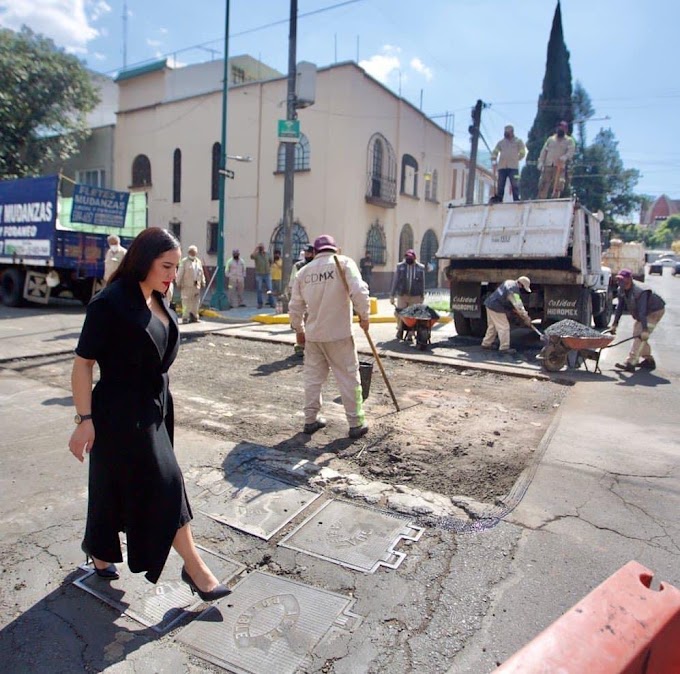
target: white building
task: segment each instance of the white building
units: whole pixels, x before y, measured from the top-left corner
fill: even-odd
[[[299,110],[302,136],[296,147],[293,256],[308,242],[324,232],[334,235],[344,252],[358,261],[369,249],[375,262],[372,290],[387,291],[395,266],[408,248],[414,248],[424,264],[432,259],[437,249],[444,216],[443,203],[452,197],[451,135],[352,63],[342,63],[318,70],[315,105]],[[184,245],[197,244],[207,266],[215,266],[218,216],[218,165],[221,131],[222,60],[173,70],[164,61],[120,74],[115,150],[115,188],[145,191],[148,196],[149,224],[172,228]],[[284,144],[277,140],[277,121],[285,118],[286,78],[249,57],[230,58],[227,152],[231,155],[250,155],[253,163],[227,162],[236,175],[228,181],[225,237],[227,257],[238,247],[246,260],[258,242],[282,248]],[[429,277],[430,285],[437,285],[436,272]]]

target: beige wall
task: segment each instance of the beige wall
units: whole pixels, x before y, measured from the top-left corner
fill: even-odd
[[[387,259],[381,284],[386,286],[397,261],[400,229],[406,222],[412,226],[417,252],[426,230],[433,229],[439,239],[444,217],[443,203],[450,197],[451,173],[451,136],[424,117],[420,112],[385,89],[355,65],[345,64],[318,71],[315,105],[298,111],[301,129],[310,141],[311,157],[310,170],[295,173],[294,217],[304,226],[311,241],[321,233],[333,233],[345,252],[357,260],[363,256],[368,228],[376,219],[383,225],[387,240]],[[116,131],[115,185],[122,190],[130,186],[132,161],[137,154],[147,154],[152,165],[152,185],[149,189],[149,223],[166,227],[174,218],[182,223],[182,245],[197,244],[207,264],[215,265],[215,257],[206,255],[206,222],[218,216],[218,202],[210,200],[212,144],[220,140],[221,96],[218,92],[147,107],[141,94],[149,80],[149,104],[162,87],[157,80],[163,71],[120,82],[121,104]],[[227,180],[227,212],[225,234],[227,257],[235,246],[247,255],[260,240],[268,244],[283,214],[283,174],[276,173],[278,145],[276,134],[277,121],[285,116],[286,79],[280,79],[231,87],[228,100],[228,154],[253,156],[253,163],[226,162],[236,175],[235,180]],[[384,135],[395,152],[397,164],[397,203],[395,208],[383,208],[366,202],[368,142],[376,131]],[[402,154],[411,154],[419,164],[418,199],[399,194]],[[172,156],[178,146],[182,152],[182,196],[180,204],[172,204]],[[438,171],[438,202],[425,200],[424,171]],[[123,103],[140,106],[138,110],[126,111]]]

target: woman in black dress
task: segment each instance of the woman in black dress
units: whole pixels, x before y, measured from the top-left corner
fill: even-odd
[[[168,387],[168,370],[177,355],[179,339],[176,313],[170,311],[164,296],[175,277],[181,254],[177,238],[161,228],[148,228],[138,235],[106,288],[90,301],[76,352],[72,374],[72,387],[77,426],[69,442],[70,451],[82,463],[86,452],[90,454],[88,515],[83,548],[92,559],[98,575],[109,578],[119,577],[114,562],[122,561],[119,532],[126,532],[129,569],[134,572],[144,572],[149,581],[157,583],[172,545],[184,560],[182,579],[205,600],[217,599],[229,593],[203,562],[194,544],[189,523],[192,518],[181,471],[175,457],[173,446],[173,403]],[[94,362],[99,365],[100,379],[92,391]]]

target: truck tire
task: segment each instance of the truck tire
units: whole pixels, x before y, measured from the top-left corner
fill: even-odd
[[[605,307],[602,312],[594,317],[594,323],[596,328],[603,329],[608,327],[612,317],[613,311],[613,293],[610,288],[607,293]]]
[[[471,336],[479,338],[483,338],[486,332],[487,328],[487,323],[486,314],[484,313],[482,317],[475,319],[470,319],[471,332]]]
[[[465,317],[457,311],[453,311],[453,317],[454,325],[457,335],[465,337],[472,335],[471,319]]]
[[[24,303],[23,294],[25,279],[25,272],[18,269],[11,268],[4,271],[0,280],[0,294],[3,304],[10,307],[16,307],[20,306]]]
[[[578,303],[577,312],[577,321],[590,328],[592,321],[592,299],[590,290],[583,288],[581,291]]]

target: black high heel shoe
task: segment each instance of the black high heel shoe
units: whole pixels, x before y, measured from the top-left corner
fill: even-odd
[[[120,578],[120,575],[116,566],[112,563],[106,567],[102,569],[98,568],[94,562],[93,558],[89,555],[86,554],[86,565],[91,562],[95,572],[99,577],[110,580],[115,580]]]
[[[231,594],[231,590],[222,584],[218,584],[213,590],[207,592],[200,590],[193,580],[186,571],[187,570],[182,566],[181,579],[190,587],[192,594],[198,594],[202,601],[213,601]]]

